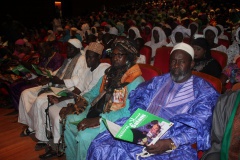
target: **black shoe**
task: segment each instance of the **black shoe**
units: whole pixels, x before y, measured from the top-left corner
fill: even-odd
[[[27,128],[25,129],[21,132],[20,137],[30,136],[28,135],[35,133],[34,131],[31,131]]]
[[[35,151],[38,151],[44,149],[48,146],[48,144],[44,142],[38,142],[35,146]]]
[[[49,150],[44,154],[40,155],[39,158],[43,160],[54,157],[57,157],[57,152],[51,149]]]

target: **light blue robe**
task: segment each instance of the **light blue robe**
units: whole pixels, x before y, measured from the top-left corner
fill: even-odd
[[[100,92],[99,92],[102,81],[102,77],[97,84],[93,88],[91,91],[83,95],[83,97],[87,100],[89,104],[84,112],[78,115],[71,115],[67,116],[66,124],[65,129],[66,129],[64,133],[66,145],[67,146],[66,151],[66,156],[67,160],[85,160],[86,158],[88,148],[93,139],[100,133],[106,130],[105,125],[101,122],[99,127],[93,128],[88,128],[83,131],[78,131],[76,125],[70,124],[70,122],[74,122],[83,120],[86,116],[91,106],[90,105],[90,101],[91,103],[94,99],[94,98],[98,96]],[[108,113],[101,114],[101,116],[114,122],[115,121],[121,118],[125,117],[129,117],[130,113],[128,109],[129,107],[129,99],[126,100],[126,105],[124,108],[117,111],[112,111]],[[139,77],[138,77],[132,82],[127,85],[127,89],[128,93],[133,90],[141,83],[145,80],[141,77],[141,76]]]
[[[211,84],[200,78],[193,75],[193,89],[194,99],[183,104],[174,106],[181,109],[187,106],[188,110],[168,118],[168,115],[160,114],[169,120],[175,124],[165,133],[165,135],[160,139],[166,139],[170,138],[175,140],[173,141],[177,143],[178,148],[169,153],[158,154],[145,158],[138,157],[139,159],[150,160],[154,159],[159,160],[167,160],[171,159],[178,160],[197,160],[197,151],[198,150],[192,148],[192,144],[197,143],[197,149],[200,150],[206,150],[210,148],[210,132],[212,120],[212,113],[215,105],[220,94],[215,90]],[[92,160],[92,159],[105,160],[129,160],[136,159],[136,154],[142,153],[143,146],[138,145],[114,139],[108,131],[104,131],[106,132],[101,133],[94,139],[89,148],[88,152],[87,159]],[[146,110],[150,103],[152,103],[153,98],[162,86],[169,82],[171,79],[169,74],[164,74],[166,75],[156,77],[150,81],[148,81],[139,85],[138,88],[131,92],[129,96],[130,102],[130,109],[131,114],[138,108]],[[124,118],[117,121],[118,125],[123,125],[127,118]],[[168,108],[164,106],[165,111],[171,111],[172,107]],[[164,87],[163,92],[167,92]],[[180,112],[177,109],[176,112]]]

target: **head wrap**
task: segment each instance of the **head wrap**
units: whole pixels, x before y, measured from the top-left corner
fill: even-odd
[[[156,30],[158,32],[159,36],[159,42],[167,41],[166,40],[167,38],[165,32],[161,29],[163,28],[161,28],[157,26],[152,29],[152,34],[153,35],[153,31]],[[156,44],[153,36],[152,36],[151,37],[151,44]]]
[[[189,45],[183,42],[179,43],[173,47],[173,48],[170,54],[174,53],[173,52],[173,51],[178,50],[182,50],[187,52],[192,58],[193,60],[194,58],[194,52],[193,48]]]
[[[175,39],[175,35],[177,32],[181,32],[183,34],[183,38],[186,37],[190,37],[191,33],[191,30],[184,27],[185,26],[179,25],[172,31],[172,33],[170,37],[171,40],[174,45],[175,45],[176,41]]]
[[[71,31],[75,31],[75,32],[79,30],[75,27],[73,27],[72,26]]]
[[[111,27],[109,33],[114,35],[118,35],[118,29],[117,31],[116,27]]]
[[[215,35],[214,42],[215,43],[217,44],[218,42],[218,31],[216,27],[212,26],[208,25],[210,26],[208,26],[203,30],[203,34],[205,38],[205,33],[208,29],[209,30],[213,31]]]
[[[153,27],[151,23],[147,23],[145,27],[147,27],[151,29],[151,31]]]
[[[136,35],[134,39],[139,38],[141,38],[140,32],[138,28],[134,26],[130,27],[128,30],[128,34],[130,30],[133,30],[134,31]],[[128,37],[129,39],[129,36]]]
[[[63,31],[63,28],[61,27],[57,27],[57,29],[55,30],[59,31]]]
[[[195,45],[199,46],[205,50],[206,50],[205,57],[206,58],[211,58],[212,57],[211,54],[211,49],[209,45],[207,40],[204,38],[198,38],[193,40],[192,45]]]
[[[81,43],[78,39],[74,38],[73,39],[69,39],[68,42],[77,48],[81,49],[82,48],[82,44]]]
[[[104,21],[104,22],[101,23],[102,28],[103,27],[107,25],[108,23]]]
[[[135,43],[130,40],[126,38],[122,39],[117,39],[119,38],[115,39],[112,45],[112,49],[113,51],[115,47],[119,47],[125,51],[127,53],[125,54],[130,54],[134,56],[136,58],[138,54],[138,51]]]
[[[239,35],[240,27],[238,27],[235,33],[236,40],[238,43],[239,45],[240,43]]]
[[[91,42],[88,46],[87,50],[89,50],[101,55],[102,55],[102,54],[104,47],[102,44],[95,42]]]
[[[117,22],[116,28],[118,29],[120,35],[124,33],[124,24],[121,22]]]
[[[219,25],[215,25],[218,26],[220,28],[221,32],[219,36],[224,35],[224,27],[222,25],[218,24]]]
[[[192,25],[194,25],[198,28],[197,29],[195,33],[193,33],[193,35],[197,33],[198,33],[199,24],[195,22],[191,22],[188,27],[190,29],[191,24]]]
[[[90,29],[90,28],[88,24],[89,23],[86,23],[82,25],[81,28],[84,33],[85,31]]]
[[[26,42],[22,39],[17,39],[19,40],[15,41],[15,44],[18,45],[24,45],[25,43]]]
[[[46,40],[47,42],[51,42],[55,40],[56,38],[56,37],[53,31],[52,30],[48,30],[48,35]]]

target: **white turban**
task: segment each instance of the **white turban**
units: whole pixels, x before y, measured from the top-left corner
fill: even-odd
[[[78,39],[74,38],[72,39],[70,39],[67,41],[77,48],[81,49],[82,48],[82,44],[81,43]]]
[[[214,32],[215,34],[214,43],[218,44],[218,31],[216,27],[212,26],[208,25],[210,26],[208,26],[203,30],[203,34],[205,38],[205,32],[208,30],[210,30]]]
[[[192,58],[193,60],[194,58],[194,52],[193,48],[189,45],[183,42],[176,44],[173,48],[170,54],[174,53],[173,52],[173,51],[178,50],[182,50],[187,52]]]

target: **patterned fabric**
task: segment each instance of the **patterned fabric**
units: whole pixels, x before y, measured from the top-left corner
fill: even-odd
[[[223,71],[223,75],[224,74],[228,77],[229,77],[230,82],[233,84],[239,82],[240,82],[240,70],[237,65],[238,64],[230,63],[231,64],[227,65]]]
[[[62,74],[64,74],[63,78],[61,79],[70,79],[72,75],[72,73],[78,60],[81,55],[82,54],[79,54],[75,56],[74,57],[71,61],[69,65],[68,65],[66,70],[69,72],[63,73],[63,70],[64,72],[66,66],[68,63],[68,59],[65,59],[65,62],[64,60],[63,64],[57,73],[56,76],[61,77]]]
[[[162,139],[166,139],[171,138],[178,147],[178,148],[170,153],[158,154],[148,157],[140,159],[149,160],[155,159],[160,160],[173,159],[175,160],[192,159],[190,160],[197,159],[197,154],[196,150],[192,148],[191,144],[197,143],[197,150],[206,150],[210,148],[210,133],[212,118],[212,112],[217,100],[219,95],[212,86],[204,80],[196,76],[192,76],[193,79],[192,86],[194,96],[194,100],[192,100],[183,104],[172,107],[168,107],[164,106],[165,110],[163,114],[160,114],[164,117],[168,117],[168,112],[178,111],[178,108],[183,108],[182,112],[168,119],[175,124],[163,135]],[[137,145],[114,139],[111,134],[107,131],[104,132],[99,134],[93,141],[88,151],[87,159],[116,159],[120,160],[131,159],[136,159],[136,154],[141,153],[144,146]],[[143,83],[138,86],[135,90],[131,92],[129,96],[130,102],[130,110],[131,114],[138,108],[146,110],[149,105],[150,104],[161,87],[171,79],[169,74],[164,74],[166,75],[156,77],[151,80]],[[124,118],[117,121],[116,123],[122,126],[128,118]],[[184,91],[179,88],[178,92],[179,91]],[[161,94],[162,93],[167,92],[162,90]]]
[[[221,160],[232,160],[239,159],[240,139],[239,140],[240,135],[239,128],[239,122],[240,106],[239,108],[240,100],[240,94],[238,93],[235,103],[230,116],[227,123],[222,142],[221,151]]]
[[[235,115],[233,123],[232,130],[231,141],[229,151],[229,160],[235,160],[240,158],[240,104],[238,104],[238,108]]]
[[[234,58],[237,54],[238,56],[240,52],[240,49],[239,44],[235,42],[236,43],[234,43],[231,45],[229,47],[226,52],[228,57],[228,59],[227,64],[232,63],[233,63]]]

